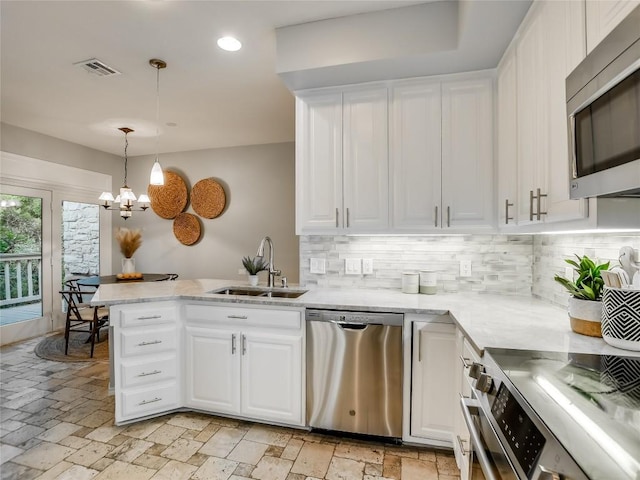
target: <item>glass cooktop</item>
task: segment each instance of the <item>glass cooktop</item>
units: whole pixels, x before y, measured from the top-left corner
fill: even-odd
[[[487,349],[487,353],[493,358],[522,396],[584,471],[592,479],[640,479],[640,357],[627,356]]]

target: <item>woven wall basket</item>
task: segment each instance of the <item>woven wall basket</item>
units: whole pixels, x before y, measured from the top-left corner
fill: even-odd
[[[172,219],[177,217],[185,208],[187,204],[188,196],[187,188],[185,183],[181,176],[174,172],[165,170],[164,174],[165,184],[161,186],[148,185],[148,195],[151,201],[151,206],[154,212],[163,219]]]
[[[226,201],[226,196],[223,187],[216,181],[210,178],[198,181],[191,190],[191,204],[195,212],[203,218],[211,219],[215,218],[221,214],[225,207]]]
[[[201,225],[199,220],[195,215],[188,213],[181,213],[174,219],[173,226],[173,231],[176,238],[183,244],[188,246],[194,244],[199,240],[201,233]]]

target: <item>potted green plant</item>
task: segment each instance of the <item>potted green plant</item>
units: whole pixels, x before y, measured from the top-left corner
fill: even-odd
[[[268,266],[263,257],[253,257],[245,256],[242,260],[243,265],[249,275],[249,284],[255,287],[258,283],[258,273],[261,271],[267,270]]]
[[[568,311],[572,330],[577,333],[590,336],[601,337],[602,297],[604,283],[600,271],[609,269],[609,262],[598,265],[585,255],[581,257],[576,254],[577,261],[572,259],[566,259],[565,262],[572,266],[575,272],[575,279],[571,280],[559,275],[554,275],[554,280],[564,286],[571,294],[568,305]]]

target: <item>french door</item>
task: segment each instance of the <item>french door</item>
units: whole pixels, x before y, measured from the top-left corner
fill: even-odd
[[[52,289],[52,234],[51,209],[52,193],[46,190],[8,185],[0,185],[0,344],[4,345],[50,332],[53,330],[52,315],[53,294]]]

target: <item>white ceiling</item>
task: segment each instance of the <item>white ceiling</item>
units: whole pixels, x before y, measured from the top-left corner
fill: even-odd
[[[392,0],[294,1],[92,1],[2,1],[0,5],[1,77],[1,120],[6,123],[121,156],[123,148],[122,134],[116,128],[126,126],[136,130],[129,135],[129,155],[152,154],[156,148],[156,70],[147,64],[150,58],[161,58],[169,66],[160,72],[161,112],[159,149],[162,153],[232,146],[294,141],[294,98],[276,73],[276,28],[349,15],[419,4],[424,2]],[[88,73],[72,64],[94,57],[122,72],[119,76],[99,77]],[[234,35],[242,41],[244,47],[236,53],[221,51],[214,42],[222,35]],[[520,21],[511,15],[509,28],[512,33]]]

